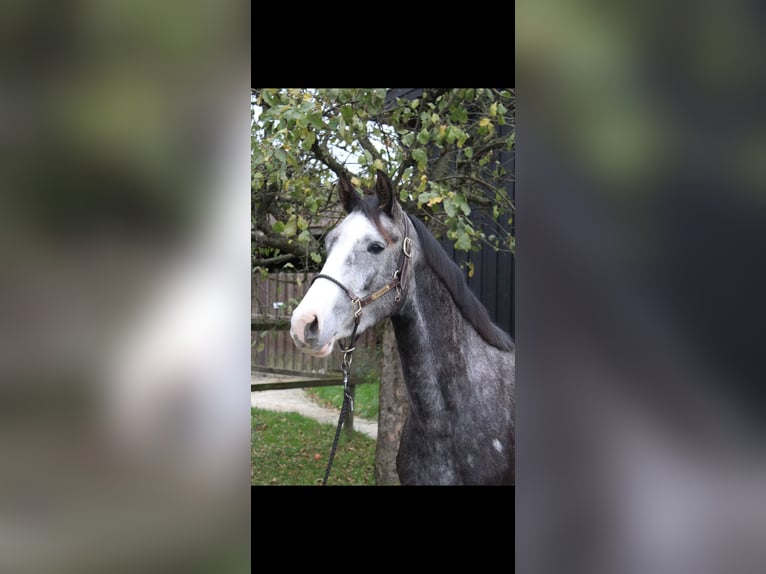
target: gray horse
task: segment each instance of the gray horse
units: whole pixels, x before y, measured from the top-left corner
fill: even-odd
[[[329,356],[336,341],[364,331],[388,316],[392,318],[410,404],[410,414],[404,426],[397,458],[397,470],[402,484],[512,484],[514,480],[515,440],[515,347],[509,336],[490,321],[487,311],[470,291],[459,269],[420,220],[404,213],[396,200],[389,177],[378,170],[374,195],[364,198],[356,191],[345,174],[341,175],[338,187],[341,203],[348,215],[326,238],[327,260],[317,278],[291,317],[291,335],[298,348],[317,357]]]

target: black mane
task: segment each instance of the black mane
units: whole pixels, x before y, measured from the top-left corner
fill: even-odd
[[[473,327],[485,342],[494,347],[504,351],[510,351],[514,350],[514,344],[509,335],[493,323],[486,309],[469,288],[458,265],[448,257],[447,253],[434,237],[423,222],[413,215],[408,215],[418,234],[424,253],[426,262],[448,289],[455,304],[463,316]],[[360,211],[374,223],[379,230],[385,234],[380,222],[381,212],[378,208],[379,202],[376,195],[363,197],[354,210]]]
[[[424,224],[417,217],[410,215],[411,220],[419,236],[426,260],[429,266],[442,281],[450,293],[454,302],[463,316],[474,328],[481,337],[490,345],[504,351],[512,351],[514,347],[511,337],[492,322],[487,311],[468,286],[459,267],[448,256],[446,252],[433,236]]]

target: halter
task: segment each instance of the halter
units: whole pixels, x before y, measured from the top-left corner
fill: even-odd
[[[326,279],[334,283],[342,289],[351,301],[354,314],[354,326],[347,346],[339,343],[340,348],[344,354],[341,368],[343,373],[344,398],[332,447],[330,453],[322,485],[326,485],[330,472],[344,419],[348,408],[353,413],[354,409],[349,387],[349,376],[352,359],[352,354],[356,347],[357,330],[359,325],[363,308],[381,297],[393,289],[396,291],[395,302],[400,304],[402,297],[402,293],[406,286],[405,282],[408,263],[412,255],[412,241],[410,237],[409,219],[402,210],[402,218],[404,233],[404,237],[397,268],[393,274],[393,278],[386,285],[364,298],[357,297],[354,293],[339,281],[329,275],[319,274],[312,279],[311,284],[319,278]]]
[[[402,211],[402,220],[404,231],[404,238],[397,268],[393,274],[392,280],[381,288],[364,298],[359,297],[339,281],[329,275],[319,274],[312,279],[311,284],[318,279],[326,279],[334,283],[342,289],[351,301],[354,315],[354,326],[348,346],[339,345],[344,354],[344,365],[346,361],[346,355],[349,359],[348,363],[350,367],[350,355],[355,350],[356,332],[359,325],[363,308],[381,297],[393,289],[396,291],[395,302],[400,303],[405,284],[407,267],[412,254],[412,241],[410,237],[409,218]]]

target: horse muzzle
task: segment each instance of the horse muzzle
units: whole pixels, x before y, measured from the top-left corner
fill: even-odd
[[[332,352],[335,341],[333,337],[323,341],[320,336],[320,332],[318,318],[314,314],[298,315],[294,314],[291,320],[290,334],[297,348],[304,352],[316,357],[321,358],[329,356]]]

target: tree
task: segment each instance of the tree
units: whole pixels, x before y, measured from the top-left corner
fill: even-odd
[[[513,90],[469,89],[424,90],[414,99],[387,97],[388,90],[334,89],[261,89],[253,91],[252,208],[253,265],[263,270],[286,265],[313,268],[324,259],[320,238],[342,215],[333,196],[337,176],[344,170],[351,171],[356,185],[371,183],[376,168],[391,174],[405,209],[423,219],[438,237],[446,234],[457,250],[476,250],[483,242],[501,250],[514,250],[512,230],[513,205],[507,184],[513,179],[507,155],[498,152],[513,150],[515,139]],[[477,226],[477,212],[483,221],[490,224],[490,233]]]
[[[405,98],[402,90],[370,89],[258,89],[252,91],[252,255],[254,272],[266,274],[271,270],[287,268],[318,271],[324,258],[322,238],[343,216],[334,191],[339,175],[345,171],[352,173],[352,183],[360,187],[371,187],[375,172],[379,168],[391,176],[403,208],[423,220],[437,237],[446,236],[458,251],[479,250],[484,243],[498,250],[514,251],[513,225],[514,207],[509,189],[513,179],[512,158],[515,142],[515,91],[508,89],[411,89]],[[379,434],[398,447],[398,432],[388,433],[379,428]],[[381,401],[406,395],[397,389],[381,395]],[[383,364],[399,366],[398,357],[385,354]],[[381,387],[400,379],[387,370]],[[384,345],[394,355],[395,345]]]

